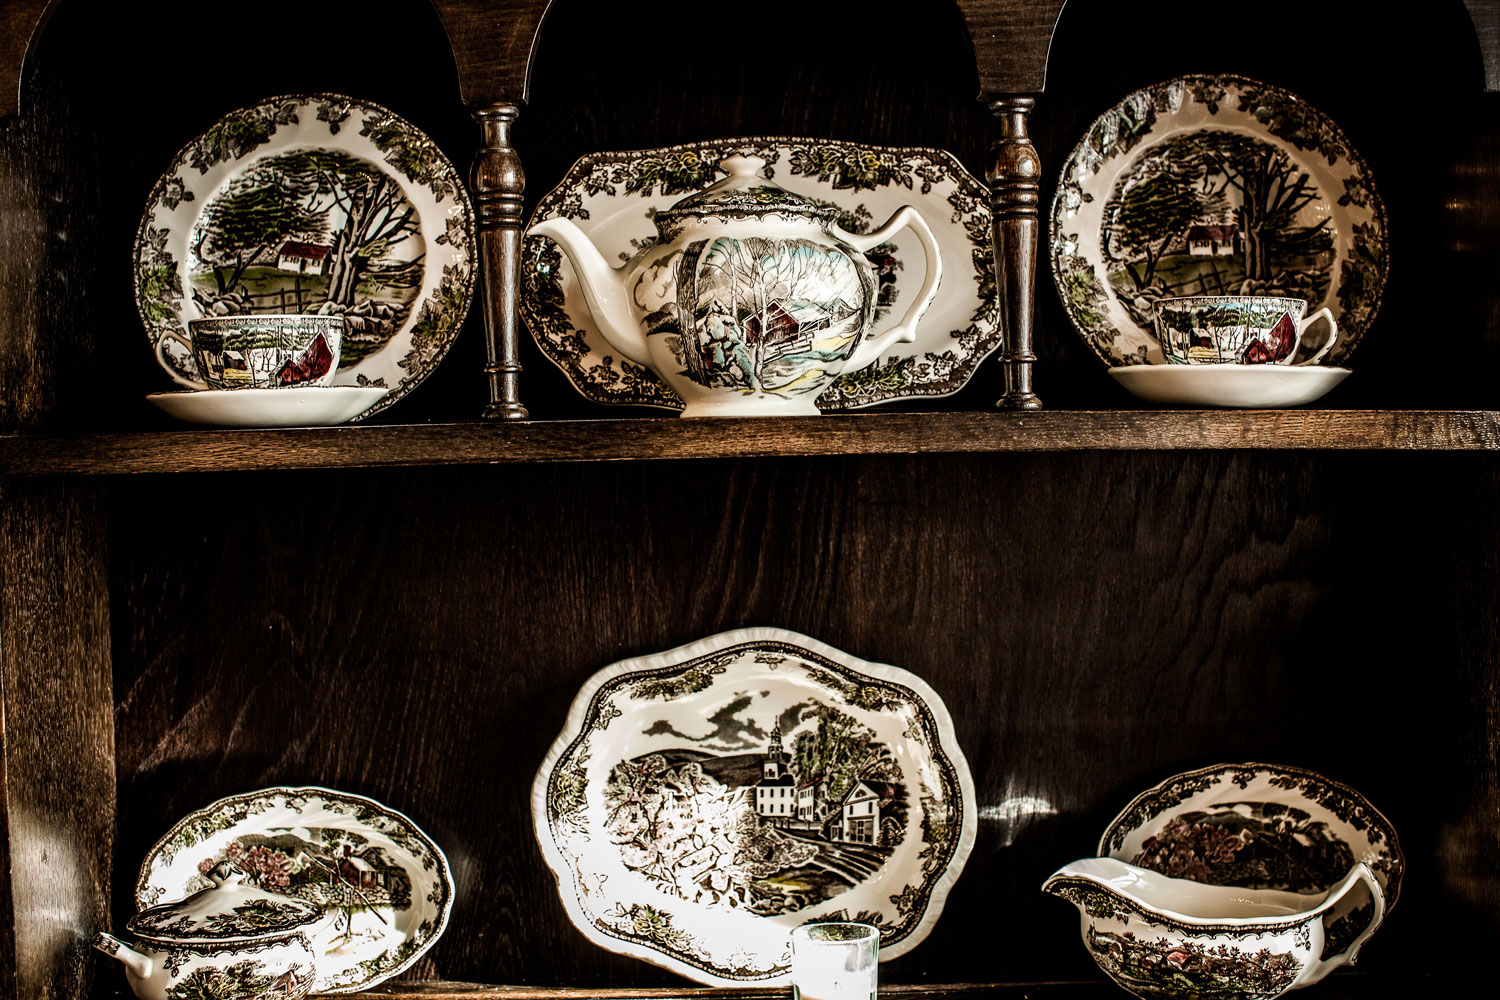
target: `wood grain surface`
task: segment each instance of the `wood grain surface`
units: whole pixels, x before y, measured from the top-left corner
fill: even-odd
[[[1078,938],[1075,912],[1037,889],[1055,866],[1092,852],[1100,830],[1134,793],[1175,772],[1215,762],[1258,759],[1309,766],[1363,790],[1400,830],[1411,873],[1398,908],[1363,956],[1363,970],[1415,972],[1431,928],[1459,906],[1468,918],[1444,923],[1447,946],[1464,953],[1496,940],[1495,854],[1477,850],[1493,832],[1492,652],[1470,618],[1494,602],[1493,552],[1500,506],[1492,458],[1430,455],[1081,454],[902,456],[110,479],[110,562],[120,804],[114,907],[124,917],[137,860],[178,817],[223,795],[279,783],[316,783],[370,795],[412,815],[448,852],[459,887],[451,929],[411,978],[576,986],[672,986],[672,974],[591,946],[570,926],[529,824],[529,785],[580,684],[603,665],[742,625],[781,625],[922,675],[947,703],[974,775],[981,814],[977,845],[933,935],[883,970],[886,982],[1088,980],[1097,975]],[[1448,853],[1457,830],[1474,853]]]
[[[0,436],[0,475],[94,475],[510,463],[920,453],[1109,450],[1500,450],[1500,415],[1494,412],[1289,410],[1285,411],[1058,411],[1017,414],[984,412],[831,414],[818,417],[540,421],[510,424],[363,425],[327,428],[170,431],[127,434]]]
[[[115,767],[109,617],[101,494],[97,487],[57,480],[10,481],[0,485],[0,727],[3,731],[3,795],[0,806],[0,995],[50,1000],[86,996],[95,980],[97,957],[88,944],[94,932],[107,926],[115,828]]]
[[[7,0],[0,8],[0,119],[18,114],[21,106],[21,78],[27,49],[49,7],[54,6],[51,0]]]
[[[543,1000],[792,1000],[791,989],[588,989],[536,988],[453,983],[387,985],[369,993],[345,994],[352,1000]],[[881,985],[879,995],[904,1000],[979,1000],[992,997],[1004,1000],[1110,1000],[1122,996],[1119,988],[1108,982],[1085,983],[1034,982],[1030,983],[927,985],[921,986]],[[1402,1000],[1409,997],[1431,995],[1450,987],[1440,980],[1378,978],[1342,974],[1319,985],[1319,995],[1327,1000]]]

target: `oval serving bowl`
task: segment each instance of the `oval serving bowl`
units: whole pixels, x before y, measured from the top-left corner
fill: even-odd
[[[318,787],[276,787],[224,798],[181,819],[150,851],[142,863],[134,892],[139,911],[210,886],[206,873],[227,859],[248,873],[250,882],[265,890],[321,905],[329,915],[309,936],[319,957],[313,994],[360,992],[401,973],[430,949],[447,927],[456,892],[447,860],[436,844],[407,816],[366,797]]]
[[[978,820],[972,780],[943,702],[920,678],[900,668],[862,661],[793,631],[758,628],[726,632],[668,652],[618,662],[596,673],[581,688],[532,788],[534,829],[570,917],[584,935],[606,949],[644,959],[709,985],[775,984],[789,982],[789,932],[803,923],[857,919],[880,927],[882,960],[905,953],[928,934],[973,845]]]

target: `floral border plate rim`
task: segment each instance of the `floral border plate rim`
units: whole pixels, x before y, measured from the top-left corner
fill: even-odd
[[[381,853],[395,847],[410,859],[410,865],[396,864],[407,877],[408,904],[425,904],[414,916],[430,913],[417,927],[398,931],[403,941],[393,949],[386,944],[377,955],[331,970],[319,967],[312,993],[349,993],[367,989],[404,971],[429,950],[447,929],[456,892],[448,860],[433,840],[405,814],[368,797],[317,786],[276,786],[222,798],[183,817],[153,845],[142,862],[133,894],[138,911],[175,898],[182,898],[201,887],[200,862],[191,866],[191,874],[182,884],[178,855],[210,842],[217,854],[243,837],[255,835],[254,828],[283,829],[266,825],[273,817],[302,816],[310,807],[350,822],[338,832],[350,833]],[[338,928],[336,922],[319,925],[318,942]],[[418,876],[423,876],[430,888],[419,896]],[[349,912],[348,930],[352,932],[353,910]],[[378,891],[362,882],[360,890]]]
[[[796,632],[772,628],[746,628],[723,633],[662,653],[619,661],[591,675],[572,702],[565,726],[538,771],[531,794],[535,832],[570,918],[582,933],[599,946],[657,964],[703,983],[772,985],[789,981],[788,931],[810,920],[860,920],[882,928],[882,960],[901,955],[926,937],[972,849],[978,823],[973,783],[942,700],[919,678],[901,668],[863,661]]]
[[[721,159],[739,152],[767,160],[764,175],[800,195],[838,210],[840,226],[862,233],[901,204],[911,202],[922,211],[960,280],[944,280],[912,343],[897,346],[877,364],[841,375],[818,399],[823,411],[858,408],[894,399],[949,396],[961,390],[983,360],[1000,347],[1001,338],[992,253],[989,191],[950,153],[934,148],[877,146],[834,140],[752,135],[640,150],[590,153],[576,160],[558,185],[541,199],[527,224],[558,216],[574,220],[608,255],[627,251],[626,259],[655,238],[651,215],[713,182]],[[521,312],[536,344],[584,397],[599,403],[683,409],[683,403],[654,373],[618,356],[597,331],[569,263],[548,240],[528,236],[523,243]],[[863,203],[884,193],[887,188],[909,195],[869,209]],[[906,294],[914,294],[922,272],[916,267],[909,278],[894,276]],[[915,249],[911,234],[895,239]],[[614,199],[621,203],[605,212],[601,206]],[[893,297],[879,304],[886,310],[896,303]],[[607,227],[615,243],[600,234]]]
[[[1177,877],[1218,884],[1241,884],[1246,881],[1232,866],[1244,863],[1237,855],[1263,834],[1296,840],[1306,862],[1300,874],[1307,885],[1287,884],[1274,879],[1249,887],[1304,891],[1327,889],[1344,876],[1356,861],[1368,864],[1385,892],[1387,913],[1396,905],[1406,864],[1395,828],[1359,791],[1310,769],[1270,763],[1222,763],[1177,774],[1140,793],[1104,828],[1096,853]],[[1180,819],[1182,830],[1168,838],[1160,837],[1164,829]],[[1172,854],[1175,863],[1165,865],[1147,853]],[[1342,831],[1327,829],[1330,818],[1347,828]],[[1230,866],[1216,876],[1211,867],[1216,864]],[[1272,802],[1246,800],[1256,794]],[[1218,806],[1217,815],[1204,811]]]
[[[403,287],[416,288],[404,312],[377,313],[372,296],[358,303],[370,316],[350,310],[350,323],[391,324],[395,330],[355,361],[342,364],[332,384],[383,387],[391,390],[354,421],[381,411],[409,393],[437,367],[455,339],[470,304],[476,272],[474,212],[461,174],[425,133],[381,105],[333,93],[277,95],[228,113],[178,151],[151,191],[135,237],[133,260],[134,298],[151,347],[167,328],[187,337],[186,321],[202,316],[187,269],[200,250],[190,245],[210,206],[221,207],[230,197],[229,187],[258,167],[272,171],[271,158],[307,152],[343,154],[392,180],[410,212],[402,221],[399,203],[389,215],[378,215],[374,199],[359,217],[380,228],[372,234],[367,226],[348,242],[370,236],[383,247],[406,233],[421,236],[420,276],[402,275]],[[308,265],[338,254],[343,233],[332,234],[332,247],[303,240],[309,218],[339,210],[346,223],[354,195],[332,185],[303,205],[284,204],[277,214],[259,205],[264,228],[235,229],[248,242],[234,276],[242,278],[248,267],[302,275]],[[192,375],[192,361],[169,347],[161,367]],[[241,312],[250,288],[227,288]],[[366,280],[388,278],[355,269],[355,293]],[[301,253],[292,272],[285,270],[283,256]],[[311,204],[325,196],[333,200],[314,211]],[[279,307],[260,311],[285,312],[285,289]],[[301,303],[301,277],[294,282]],[[345,357],[352,341],[346,332]]]
[[[1050,261],[1055,285],[1071,323],[1091,349],[1109,366],[1163,363],[1147,314],[1151,302],[1163,294],[1213,292],[1198,262],[1197,286],[1171,288],[1155,268],[1161,264],[1177,277],[1185,258],[1206,257],[1215,280],[1222,283],[1216,259],[1255,252],[1257,262],[1247,294],[1288,294],[1309,300],[1310,310],[1326,304],[1338,318],[1341,334],[1326,363],[1345,364],[1378,312],[1389,268],[1388,217],[1367,165],[1335,121],[1284,88],[1234,74],[1190,74],[1132,92],[1089,124],[1063,165],[1050,216]],[[1244,237],[1229,170],[1205,167],[1228,163],[1252,147],[1284,174],[1280,188],[1266,188],[1275,205],[1256,221],[1255,241]],[[1105,217],[1114,205],[1113,219],[1131,219],[1132,260],[1114,263],[1133,276],[1138,301],[1127,302],[1111,283],[1104,245],[1113,232]],[[1140,196],[1129,206],[1115,186],[1128,167],[1135,172]],[[1236,148],[1200,148],[1206,135]],[[1318,226],[1297,225],[1310,212],[1322,220]],[[1280,251],[1266,242],[1266,232],[1282,243]],[[1281,269],[1270,273],[1274,252]]]

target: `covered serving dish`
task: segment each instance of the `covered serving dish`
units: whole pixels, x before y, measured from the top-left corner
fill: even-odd
[[[244,883],[245,872],[228,862],[222,862],[205,874],[214,884],[179,901],[145,909],[129,919],[125,927],[136,942],[135,948],[106,933],[98,933],[93,945],[124,964],[131,989],[142,1000],[177,1000],[207,996],[254,1000],[299,1000],[308,994],[314,981],[316,955],[306,934],[326,916],[322,908],[307,902],[274,894]]]

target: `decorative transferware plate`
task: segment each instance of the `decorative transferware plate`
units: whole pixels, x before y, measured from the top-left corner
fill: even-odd
[[[312,993],[348,993],[367,989],[405,970],[433,945],[446,929],[455,894],[447,860],[433,841],[406,816],[366,797],[315,787],[278,787],[225,798],[182,819],[151,849],[142,865],[134,893],[138,910],[184,897],[212,885],[206,874],[220,862],[229,860],[247,874],[246,884],[323,907],[331,915],[309,935],[319,957]]]
[[[789,982],[789,931],[807,922],[855,920],[880,927],[882,960],[905,953],[929,933],[971,850],[978,822],[972,781],[943,702],[919,677],[893,666],[867,663],[795,632],[759,627],[723,633],[675,650],[612,664],[585,682],[533,785],[532,808],[536,833],[570,917],[587,938],[607,949],[645,959],[709,985]]]
[[[152,345],[169,329],[186,337],[188,319],[247,313],[337,313],[346,320],[336,385],[389,388],[362,416],[381,411],[415,388],[441,361],[459,330],[469,304],[475,272],[473,211],[461,176],[428,136],[387,109],[338,94],[278,96],[229,114],[181,150],[153,188],[136,239],[134,263],[136,302]],[[171,341],[159,360],[174,378],[197,376],[188,350]]]
[[[1359,861],[1368,865],[1383,889],[1387,911],[1397,903],[1405,862],[1396,834],[1389,821],[1357,791],[1313,771],[1278,765],[1246,763],[1218,765],[1177,775],[1138,796],[1106,827],[1096,853],[1171,876],[1211,884],[1307,893],[1323,892],[1339,883]]]
[[[1378,311],[1388,271],[1386,213],[1366,164],[1333,121],[1286,90],[1234,75],[1180,77],[1129,95],[1092,124],[1064,165],[1052,211],[1051,256],[1054,279],[1070,319],[1091,348],[1110,366],[1165,363],[1152,326],[1152,304],[1165,297],[1226,294],[1284,296],[1307,300],[1310,313],[1326,305],[1337,318],[1340,334],[1324,364],[1346,363]]]
[[[874,365],[839,376],[816,400],[823,411],[856,408],[904,397],[949,395],[958,391],[1000,342],[987,189],[949,153],[933,149],[877,147],[844,142],[774,137],[749,137],[637,151],[588,154],[576,162],[559,185],[542,198],[529,224],[556,217],[571,219],[613,264],[628,261],[657,238],[652,216],[726,175],[719,162],[738,153],[766,160],[763,175],[787,191],[838,211],[836,222],[849,232],[864,233],[910,203],[931,224],[944,264],[944,278],[911,343],[896,345]],[[683,401],[651,371],[622,358],[607,345],[585,301],[572,264],[548,238],[527,237],[522,250],[522,314],[541,351],[560,368],[582,395],[596,402],[683,409]],[[924,253],[912,230],[903,230],[890,242],[868,251],[879,279],[877,319],[903,312],[924,281]]]

